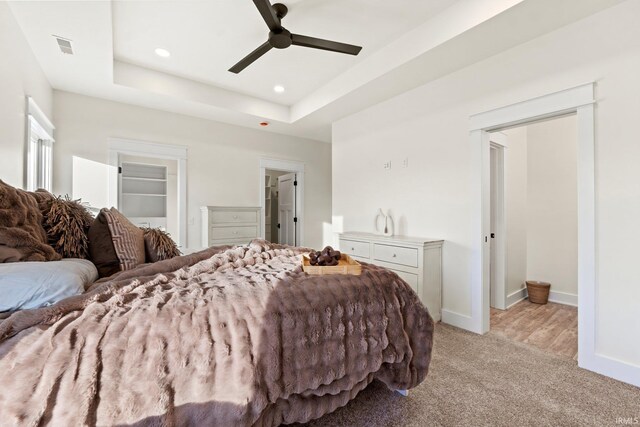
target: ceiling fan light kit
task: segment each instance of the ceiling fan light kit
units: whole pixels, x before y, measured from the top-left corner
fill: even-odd
[[[282,26],[281,20],[287,15],[288,9],[284,4],[278,3],[271,5],[270,0],[253,0],[269,29],[268,40],[228,70],[233,73],[239,73],[273,48],[281,49],[285,49],[293,45],[353,55],[358,55],[362,47],[303,35],[293,34]]]

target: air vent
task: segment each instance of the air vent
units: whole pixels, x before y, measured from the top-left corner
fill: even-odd
[[[73,55],[73,51],[72,47],[71,40],[67,39],[57,36],[52,36],[55,38],[58,45],[62,53],[67,54]]]

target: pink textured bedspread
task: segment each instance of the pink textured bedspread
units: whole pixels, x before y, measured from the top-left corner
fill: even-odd
[[[199,253],[136,268],[94,285],[88,292],[46,308],[17,313],[0,323],[0,415],[2,425],[207,425],[225,426],[274,425],[311,421],[346,404],[376,378],[394,389],[409,389],[425,379],[431,356],[433,321],[415,293],[393,272],[371,265],[364,265],[362,276],[308,276],[301,269],[300,256],[303,248],[288,248],[255,240],[250,246],[212,248]]]

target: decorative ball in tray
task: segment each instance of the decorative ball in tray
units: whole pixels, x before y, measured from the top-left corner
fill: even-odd
[[[335,250],[330,246],[326,246],[322,251],[313,251],[308,254],[303,255],[303,269],[306,273],[314,275],[339,274],[361,275],[361,265],[356,261],[352,259],[349,255],[343,254],[339,251]]]

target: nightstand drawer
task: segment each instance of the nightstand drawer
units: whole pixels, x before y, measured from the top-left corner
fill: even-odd
[[[418,267],[418,250],[415,248],[411,248],[379,244],[375,243],[374,246],[374,259],[380,261],[414,267]]]
[[[254,211],[214,211],[210,213],[210,220],[211,224],[228,223],[254,223],[259,222],[258,212]]]
[[[235,226],[233,227],[211,227],[211,233],[210,238],[211,240],[228,239],[239,239],[244,238],[248,239],[257,238],[258,234],[257,227],[255,226]]]
[[[370,259],[370,244],[366,242],[344,240],[340,239],[340,250],[346,254],[362,258]]]

